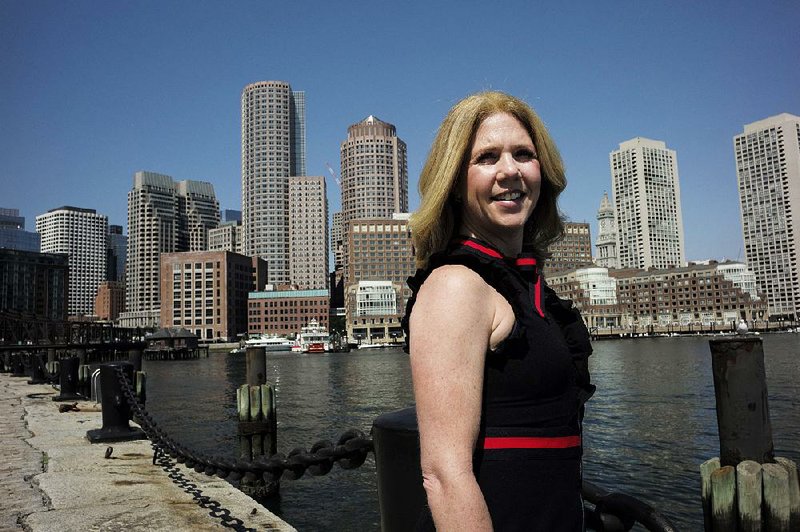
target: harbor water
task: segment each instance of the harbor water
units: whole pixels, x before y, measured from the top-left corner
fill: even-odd
[[[597,392],[588,405],[584,429],[586,478],[605,488],[627,492],[662,510],[680,530],[702,530],[699,464],[719,454],[711,360],[707,336],[595,341],[590,366]],[[320,439],[336,440],[346,430],[354,427],[368,433],[373,420],[380,414],[413,405],[408,357],[399,348],[313,355],[267,353],[267,372],[277,394],[279,451],[287,454],[295,447],[309,448]],[[212,351],[211,357],[200,360],[144,362],[148,377],[147,408],[166,431],[186,446],[210,454],[233,457],[237,454],[235,389],[245,381],[245,356]],[[328,475],[281,481],[281,496],[267,506],[301,531],[367,531],[380,529],[374,458],[370,455],[363,467],[348,471],[335,466]],[[776,454],[800,462],[800,334],[763,334],[769,403]]]

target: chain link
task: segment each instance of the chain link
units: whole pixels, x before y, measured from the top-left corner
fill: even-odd
[[[322,440],[314,444],[309,452],[302,448],[296,448],[289,452],[288,456],[278,453],[268,457],[262,456],[253,461],[231,460],[199,453],[182,446],[161,429],[137,399],[130,383],[121,367],[114,367],[123,392],[131,408],[133,416],[150,440],[154,448],[168,455],[179,463],[210,476],[214,475],[232,481],[262,479],[266,482],[274,482],[281,478],[298,479],[308,472],[314,476],[327,474],[337,462],[342,469],[355,469],[363,464],[369,452],[374,451],[373,442],[360,430],[352,429],[343,433],[335,444],[328,440]]]

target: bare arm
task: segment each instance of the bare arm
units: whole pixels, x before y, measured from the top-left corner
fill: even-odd
[[[505,300],[476,274],[463,266],[447,266],[435,269],[420,290],[411,316],[410,357],[420,434],[421,462],[424,486],[437,530],[491,530],[492,526],[487,507],[473,473],[472,458],[479,428],[485,355],[487,348],[496,343],[494,336],[508,333],[513,322],[513,313]]]

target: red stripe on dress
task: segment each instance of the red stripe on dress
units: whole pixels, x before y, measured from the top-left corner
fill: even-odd
[[[536,309],[540,316],[543,317],[545,316],[542,308],[541,301],[541,276],[539,275],[536,280],[534,287],[534,301]]]
[[[471,240],[463,240],[462,244],[468,247],[470,247],[485,254],[495,258],[504,258],[501,254],[494,250]]]
[[[577,435],[572,436],[556,437],[488,437],[484,438],[483,445],[483,449],[550,449],[580,447],[581,443],[581,437]]]
[[[519,266],[536,266],[537,263],[535,258],[517,258],[516,261],[516,265]]]

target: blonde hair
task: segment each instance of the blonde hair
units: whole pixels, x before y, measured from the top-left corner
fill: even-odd
[[[543,258],[548,246],[563,235],[563,226],[556,200],[566,185],[564,167],[559,152],[543,123],[528,104],[503,92],[492,91],[478,93],[465,98],[452,107],[439,129],[421,173],[419,181],[421,204],[410,220],[417,267],[424,268],[432,254],[444,250],[458,229],[460,209],[453,197],[456,186],[464,174],[476,131],[482,122],[493,113],[509,113],[519,120],[528,132],[535,146],[540,164],[542,180],[540,195],[536,206],[525,226],[524,245],[532,247],[537,256]]]

